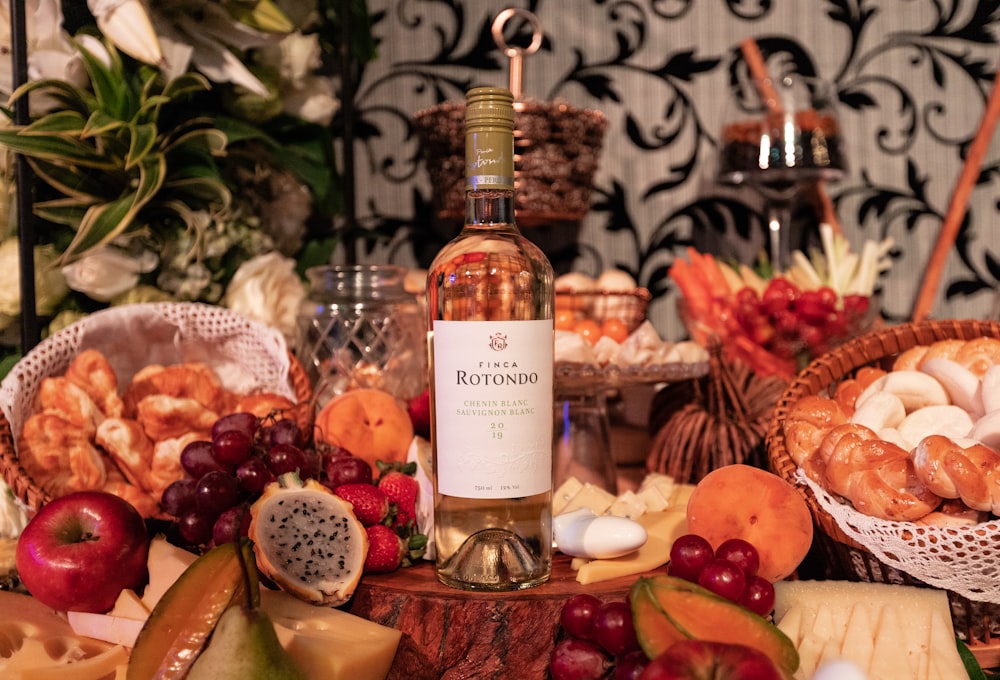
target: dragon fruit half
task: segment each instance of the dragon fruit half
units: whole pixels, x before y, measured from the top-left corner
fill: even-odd
[[[252,507],[249,531],[259,569],[283,590],[311,603],[332,606],[343,604],[351,597],[361,578],[368,549],[368,541],[365,529],[355,516],[351,505],[334,494],[329,489],[313,479],[304,482],[294,473],[288,473],[271,483]]]

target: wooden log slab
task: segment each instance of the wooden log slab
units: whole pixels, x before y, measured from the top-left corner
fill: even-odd
[[[468,592],[445,586],[438,581],[431,563],[423,563],[386,575],[365,575],[348,607],[351,613],[403,632],[393,665],[388,676],[389,680],[422,680],[482,678],[541,679],[546,677],[551,653],[557,640],[560,612],[565,601],[574,594],[587,592],[604,601],[623,600],[637,576],[630,576],[584,586],[577,582],[568,557],[557,552],[554,556],[553,574],[548,582],[527,590],[501,593]]]

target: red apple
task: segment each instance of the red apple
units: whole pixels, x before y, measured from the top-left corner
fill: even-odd
[[[58,610],[103,613],[111,609],[122,589],[138,589],[147,578],[148,533],[142,516],[130,503],[110,493],[99,491],[83,491],[56,498],[40,508],[24,529],[18,540],[15,557],[17,570],[24,585],[32,595],[44,604]]]
[[[409,400],[407,406],[407,410],[411,420],[415,434],[425,439],[430,440],[430,395],[429,390],[425,390],[421,394]]]
[[[757,649],[744,645],[698,640],[687,640],[676,643],[650,662],[637,680],[782,680],[786,678],[768,657]]]

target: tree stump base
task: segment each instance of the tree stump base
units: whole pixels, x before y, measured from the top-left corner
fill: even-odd
[[[590,593],[603,601],[624,600],[637,575],[629,576],[585,586],[578,583],[567,556],[555,552],[552,577],[547,583],[522,591],[495,593],[466,592],[448,587],[438,582],[432,563],[423,563],[386,575],[365,575],[349,606],[351,613],[383,625],[397,629],[403,633],[393,665],[388,676],[389,680],[427,680],[469,678],[546,678],[551,654],[557,639],[561,608],[567,599],[577,593]]]

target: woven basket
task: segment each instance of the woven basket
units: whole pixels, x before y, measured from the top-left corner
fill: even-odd
[[[576,108],[564,102],[538,102],[529,100],[515,102],[515,210],[519,226],[531,227],[579,221],[589,212],[593,185],[608,120],[600,111]],[[465,215],[465,102],[445,102],[415,113],[413,121],[434,190],[434,206],[438,217],[445,222],[461,224]]]
[[[909,575],[882,563],[867,550],[844,533],[808,487],[796,482],[797,466],[786,451],[783,427],[786,414],[800,398],[810,395],[832,395],[836,384],[864,366],[874,366],[889,369],[896,355],[916,345],[927,345],[942,339],[971,339],[985,336],[1000,337],[1000,323],[972,320],[923,322],[889,327],[860,336],[812,362],[790,384],[776,405],[766,439],[769,463],[774,472],[794,485],[804,497],[811,511],[817,528],[817,545],[829,571],[828,577],[859,581],[925,585]],[[956,632],[968,642],[983,666],[994,666],[1000,657],[1000,650],[993,638],[1000,634],[1000,605],[971,601],[948,590]]]
[[[0,474],[17,498],[24,503],[29,512],[33,512],[50,499],[49,495],[31,479],[19,463],[11,424],[4,412],[0,409]],[[286,353],[289,361],[287,381],[297,405],[293,416],[301,427],[311,430],[313,414],[313,392],[312,385],[301,364],[290,351]],[[69,327],[45,340],[21,361],[32,361],[36,352],[45,346],[65,342],[64,336],[72,336],[74,327]],[[182,318],[188,308],[204,315],[209,305],[165,303],[164,308],[169,307]],[[207,314],[230,321],[235,314],[221,308],[211,308]],[[259,324],[246,320],[246,333],[259,332]],[[155,354],[155,348],[145,347],[146,351]],[[33,396],[26,393],[18,397],[27,399]],[[137,310],[144,305],[136,305]]]
[[[648,305],[651,299],[651,293],[645,288],[637,288],[630,291],[619,292],[613,291],[556,291],[556,309],[565,308],[577,311],[581,317],[589,318],[599,323],[612,318],[623,322],[630,333],[638,328],[647,317]]]

